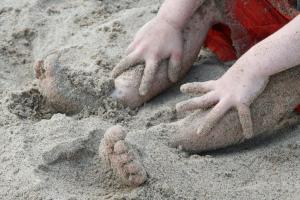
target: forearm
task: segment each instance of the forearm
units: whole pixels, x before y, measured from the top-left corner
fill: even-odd
[[[189,20],[197,9],[202,5],[205,0],[165,0],[160,9],[158,13],[157,17],[167,21],[167,22],[171,24],[175,27],[179,29],[183,29],[185,25]]]
[[[237,61],[237,65],[245,66],[246,62],[249,69],[245,69],[250,73],[253,73],[260,76],[270,76],[298,65],[300,64],[300,15],[295,18],[289,23],[281,29],[253,47],[247,52]]]

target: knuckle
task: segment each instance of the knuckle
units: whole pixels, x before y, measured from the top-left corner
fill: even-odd
[[[247,104],[246,101],[245,97],[244,97],[240,95],[236,95],[232,97],[237,105],[241,105],[242,106]]]
[[[239,105],[242,104],[243,100],[242,97],[238,96],[236,96],[231,98],[234,98],[235,102]]]
[[[140,44],[136,46],[136,52],[139,54],[143,54],[148,51],[149,51],[149,48],[147,44],[141,43]]]

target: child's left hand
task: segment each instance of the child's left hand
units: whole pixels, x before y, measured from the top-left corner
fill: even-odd
[[[202,126],[198,128],[197,133],[200,134],[208,134],[218,121],[225,115],[227,111],[234,107],[237,109],[241,124],[243,129],[243,133],[246,138],[251,138],[253,134],[251,115],[249,106],[257,96],[261,94],[268,82],[269,77],[260,76],[259,74],[249,70],[249,66],[242,65],[237,63],[233,66],[219,79],[205,82],[188,83],[181,86],[181,91],[184,93],[206,93],[202,96],[193,98],[189,100],[178,103],[176,106],[177,111],[184,111],[207,108],[213,106],[212,110],[208,114]]]

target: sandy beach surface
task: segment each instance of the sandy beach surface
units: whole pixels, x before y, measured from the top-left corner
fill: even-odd
[[[0,0],[0,199],[11,200],[22,199],[37,200],[138,199],[156,200],[163,199],[177,200],[186,199],[287,199],[293,200],[300,199],[300,127],[289,127],[266,139],[258,138],[237,146],[198,155],[191,155],[168,146],[169,123],[181,118],[174,110],[175,103],[190,97],[179,93],[179,83],[137,110],[131,110],[114,102],[110,97],[111,87],[110,71],[120,59],[138,28],[156,15],[160,1],[131,0]],[[39,91],[33,68],[34,62],[54,52],[60,53],[59,62],[68,72],[67,81],[74,87],[84,88],[89,92],[101,92],[101,104],[97,109],[86,107],[79,113],[72,115],[56,112],[45,104],[45,99]],[[128,133],[126,140],[137,149],[148,174],[148,182],[137,188],[130,188],[122,185],[109,169],[104,167],[98,152],[99,144],[106,129],[115,124],[122,124]],[[181,82],[204,81],[218,77],[224,73],[228,67],[218,62],[215,58],[204,51],[186,79]]]

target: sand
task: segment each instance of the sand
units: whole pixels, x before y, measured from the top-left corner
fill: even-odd
[[[109,97],[111,80],[108,74],[119,60],[137,29],[155,15],[159,6],[159,1],[134,0],[104,0],[100,1],[92,0],[57,1],[39,0],[1,0],[0,5],[0,157],[0,199],[41,199],[45,200],[98,199],[249,199],[297,199],[300,195],[300,127],[292,127],[280,131],[274,136],[264,139],[256,139],[234,147],[198,155],[190,155],[167,145],[170,133],[168,123],[183,117],[174,112],[174,104],[189,97],[179,92],[179,85],[175,86],[138,109],[131,110],[116,103]],[[61,53],[60,63],[68,72],[67,80],[76,88],[101,95],[98,106],[90,108],[86,107],[79,114],[67,115],[56,111],[45,103],[45,99],[39,91],[33,68],[34,62],[45,57],[54,51]],[[115,124],[122,124],[128,132],[126,140],[137,149],[148,174],[148,181],[139,188],[129,188],[120,184],[111,171],[104,167],[98,153],[98,147],[106,129]],[[184,82],[203,81],[219,77],[228,68],[204,52]]]

